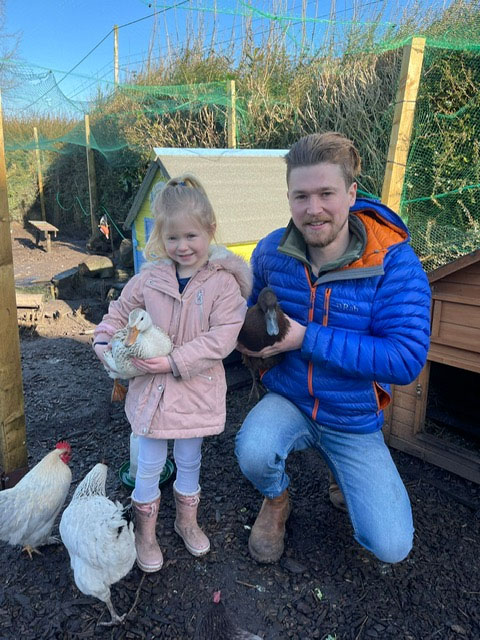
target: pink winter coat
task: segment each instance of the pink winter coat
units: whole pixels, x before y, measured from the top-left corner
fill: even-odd
[[[154,323],[168,333],[174,346],[170,355],[177,378],[172,374],[144,374],[130,380],[125,405],[125,412],[135,434],[156,438],[169,439],[200,437],[218,434],[224,430],[226,414],[226,380],[222,360],[234,349],[246,312],[246,301],[251,289],[251,273],[247,263],[224,247],[212,245],[208,263],[193,276],[180,295],[174,263],[169,259],[146,265],[125,286],[119,299],[110,303],[109,310],[95,330],[94,341],[109,340],[116,331],[126,325],[130,311],[136,307],[145,308],[151,316]]]

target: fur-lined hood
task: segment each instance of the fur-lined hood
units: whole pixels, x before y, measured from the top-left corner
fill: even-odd
[[[209,252],[209,260],[204,268],[208,270],[213,270],[222,269],[232,274],[238,282],[242,297],[247,300],[251,293],[253,278],[251,270],[248,263],[240,256],[234,253],[226,247],[222,245],[210,245]],[[154,262],[146,262],[142,264],[141,271],[154,269],[162,265],[169,266],[173,265],[173,261],[167,257]]]

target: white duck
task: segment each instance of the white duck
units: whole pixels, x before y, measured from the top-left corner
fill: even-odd
[[[126,390],[124,386],[119,383],[119,379],[126,379],[145,374],[132,364],[131,359],[136,358],[145,359],[168,355],[172,349],[172,343],[168,335],[160,328],[154,325],[148,312],[140,308],[134,308],[129,315],[127,326],[117,331],[113,336],[110,342],[111,350],[105,351],[104,356],[108,366],[107,373],[115,380],[112,392],[112,401],[121,401],[125,398]]]

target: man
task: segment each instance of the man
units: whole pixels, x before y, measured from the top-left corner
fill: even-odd
[[[409,232],[399,216],[377,201],[356,198],[360,158],[352,142],[336,132],[307,135],[294,144],[286,156],[288,197],[291,219],[286,229],[275,230],[259,242],[252,256],[254,283],[250,304],[254,304],[261,289],[267,285],[274,290],[292,326],[283,340],[255,354],[239,345],[239,349],[249,355],[269,356],[284,352],[283,362],[265,373],[262,380],[268,392],[247,416],[236,440],[236,453],[242,472],[265,497],[249,538],[249,554],[260,563],[276,562],[284,551],[285,524],[291,511],[285,462],[290,452],[314,447],[322,454],[333,476],[331,496],[339,507],[344,498],[357,541],[384,562],[393,563],[404,559],[412,548],[413,528],[410,500],[382,436],[383,410],[390,402],[390,384],[410,384],[425,364],[429,343],[430,288],[425,274],[409,243]]]

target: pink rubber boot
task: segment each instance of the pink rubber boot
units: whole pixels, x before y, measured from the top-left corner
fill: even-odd
[[[141,570],[147,573],[151,573],[160,570],[163,564],[163,556],[156,538],[156,525],[160,500],[160,496],[155,500],[148,503],[140,503],[132,500],[135,514],[135,543],[137,555],[137,564]]]
[[[173,489],[176,505],[176,517],[174,527],[177,534],[182,538],[187,549],[191,554],[197,557],[202,556],[209,552],[210,548],[210,541],[197,524],[197,512],[200,499],[200,486],[194,494],[183,494],[178,492],[174,485]]]

